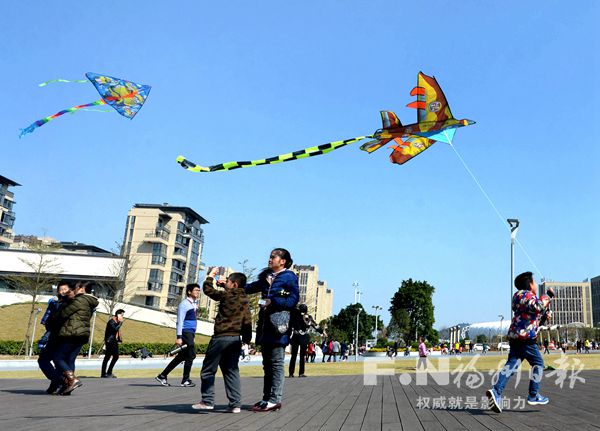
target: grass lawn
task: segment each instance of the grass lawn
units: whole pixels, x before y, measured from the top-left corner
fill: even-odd
[[[311,376],[348,375],[360,375],[364,373],[364,362],[348,362],[326,363],[318,362],[306,364],[306,375]],[[475,357],[465,356],[461,358],[450,357],[448,362],[450,371],[462,370],[469,371],[475,370],[486,373],[492,370],[497,370],[504,365],[507,357],[493,356],[480,356],[475,363],[470,361]],[[583,370],[600,370],[600,354],[584,354],[574,355],[570,354],[566,356],[569,371],[573,366],[576,371],[579,367],[578,360],[584,366]],[[385,360],[380,362],[367,362],[367,364],[376,364],[377,368],[394,368],[396,376],[402,373],[415,373],[416,360],[408,360]],[[120,370],[117,362],[115,374],[123,378],[154,378],[162,369],[152,369],[128,370],[124,369]],[[0,378],[45,378],[40,371],[7,371],[0,373]],[[263,377],[262,365],[240,366],[240,373],[242,377]],[[559,361],[562,355],[554,354],[544,357],[545,363],[559,369]],[[82,370],[80,377],[98,377],[98,371]],[[440,368],[439,358],[433,358],[430,365],[436,369]],[[200,372],[196,366],[191,373],[197,376]],[[522,365],[522,370],[529,370],[530,366],[526,363]],[[176,370],[172,376],[180,376],[180,371]]]
[[[126,318],[121,330],[123,341],[127,343],[174,343],[175,339],[175,329],[129,319]],[[0,307],[0,340],[24,340],[27,328],[27,324],[31,307],[31,303],[27,304],[16,304]],[[94,335],[94,342],[103,342],[105,326],[109,318],[108,314],[98,313],[96,319]],[[42,336],[46,329],[38,321],[36,329],[36,340]],[[196,335],[196,343],[201,344],[208,343],[211,337],[200,335]],[[46,303],[40,303],[35,306],[42,308],[42,312],[38,315],[38,319],[42,317],[47,305]]]

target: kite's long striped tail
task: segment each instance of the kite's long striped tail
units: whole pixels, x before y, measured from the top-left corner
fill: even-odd
[[[54,83],[86,83],[90,82],[86,79],[87,80],[74,80],[58,79],[54,79],[39,84],[38,87],[43,87],[49,84]]]
[[[213,172],[225,170],[230,170],[254,166],[279,163],[306,158],[325,154],[355,142],[372,137],[373,136],[361,136],[341,141],[336,141],[328,143],[273,157],[250,161],[237,161],[219,164],[207,167],[200,166],[188,160],[183,156],[179,156],[176,161],[184,168],[192,172]]]
[[[21,130],[19,137],[22,138],[23,136],[32,132],[37,128],[38,128],[50,121],[54,119],[67,113],[72,113],[77,111],[88,107],[102,105],[106,105],[106,102],[102,99],[91,103],[82,105],[78,105],[61,111],[55,114],[36,121],[26,128]]]

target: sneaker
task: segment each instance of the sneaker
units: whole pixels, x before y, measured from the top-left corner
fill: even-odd
[[[200,410],[214,410],[214,407],[215,406],[206,404],[202,401],[198,403],[191,406],[193,408],[191,409]]]
[[[492,388],[492,389],[486,391],[486,394],[488,398],[489,402],[489,406],[491,410],[497,413],[501,413],[502,412],[501,401],[501,396],[497,394],[496,390]]]
[[[229,407],[228,410],[229,414],[230,413],[236,414],[241,413],[241,408],[239,407]]]
[[[299,377],[301,378],[303,378],[308,377],[304,374],[300,374]]]
[[[181,386],[182,387],[194,387],[197,385],[194,383],[189,379],[186,380],[182,381]]]
[[[548,404],[550,398],[542,396],[539,393],[534,396],[529,395],[527,399],[527,403],[530,405],[544,405]]]
[[[162,386],[170,386],[170,385],[167,380],[167,378],[161,375],[159,375],[155,377],[155,380],[159,382]]]

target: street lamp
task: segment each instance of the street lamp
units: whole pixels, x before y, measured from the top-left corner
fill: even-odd
[[[510,285],[510,298],[512,303],[512,289],[514,278],[514,247],[519,226],[520,223],[518,219],[506,219],[510,227],[511,237],[511,277],[509,287]]]
[[[383,309],[381,307],[377,305],[376,306],[372,306],[373,309],[375,309],[375,338],[377,341],[377,333],[378,315],[378,311]]]
[[[359,320],[359,316],[362,310],[361,308],[358,308],[356,319],[356,324],[355,343],[355,362],[357,362],[358,358],[358,340]]]
[[[500,329],[500,343],[502,343],[503,324],[504,316],[502,315],[498,315],[498,316],[500,319],[500,324],[501,322]]]
[[[354,288],[354,296],[355,294],[354,302],[355,304],[359,302],[357,299],[358,295],[358,289],[359,283],[356,281],[352,283],[352,285]]]

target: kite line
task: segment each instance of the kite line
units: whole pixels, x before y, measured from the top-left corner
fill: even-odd
[[[354,138],[338,141],[331,142],[272,157],[250,161],[236,161],[219,164],[207,167],[200,166],[188,160],[183,156],[177,157],[176,161],[185,169],[192,172],[208,172],[225,171],[255,166],[280,163],[326,154],[340,148],[358,141],[374,137],[372,136],[360,136]]]
[[[502,215],[482,186],[464,160],[451,142],[449,144],[461,162],[465,169],[469,174],[482,193],[490,204],[504,227],[506,227],[506,218],[502,216]],[[543,278],[543,274],[540,269],[539,269],[522,244],[517,238],[516,242],[526,256],[529,261],[533,266],[536,270],[542,279]],[[508,227],[509,232],[511,227]]]

